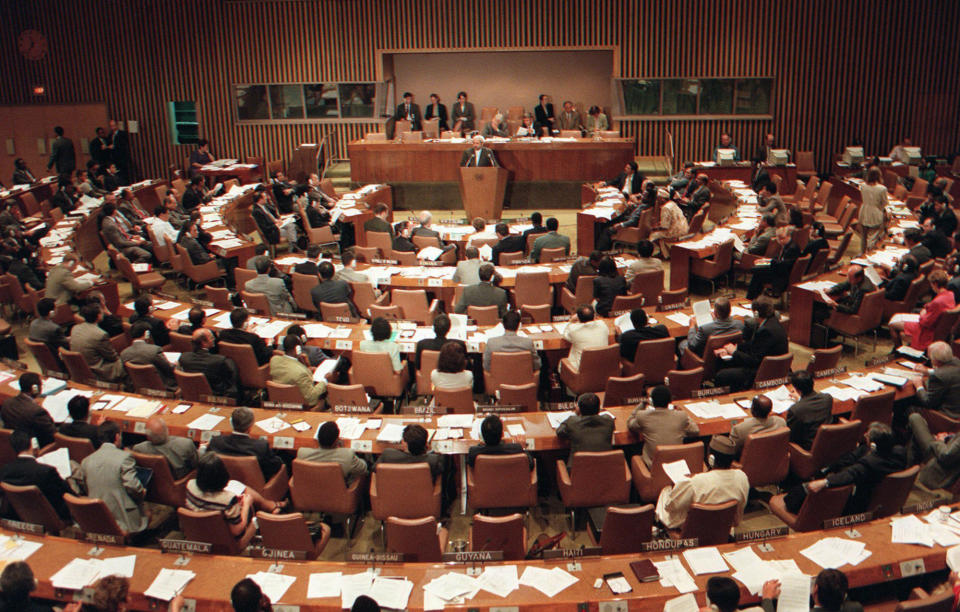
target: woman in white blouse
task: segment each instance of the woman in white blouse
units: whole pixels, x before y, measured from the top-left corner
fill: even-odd
[[[438,366],[431,374],[431,381],[434,388],[450,390],[473,386],[473,373],[466,368],[466,354],[463,346],[455,342],[446,342],[441,348],[438,359]]]

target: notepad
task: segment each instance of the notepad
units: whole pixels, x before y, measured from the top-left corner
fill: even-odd
[[[188,428],[203,431],[208,431],[212,430],[223,421],[226,417],[216,414],[206,413],[188,424]]]

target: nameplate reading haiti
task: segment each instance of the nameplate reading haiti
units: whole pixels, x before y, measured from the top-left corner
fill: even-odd
[[[400,553],[384,552],[371,552],[367,553],[350,553],[347,557],[347,562],[362,563],[402,563],[404,560],[404,554]]]
[[[765,540],[774,538],[785,537],[790,532],[787,526],[778,527],[741,532],[735,534],[735,541],[739,543],[741,542]]]
[[[873,520],[875,512],[870,512],[858,513],[825,520],[823,523],[823,528],[828,529],[853,525],[867,522]]]
[[[0,524],[5,528],[14,531],[39,535],[44,535],[44,528],[42,525],[26,522],[8,519],[1,519]]]
[[[669,550],[676,550],[688,548],[693,548],[699,545],[699,538],[687,538],[683,539],[672,539],[654,540],[640,544],[642,552],[651,552]]]
[[[161,550],[166,553],[187,554],[208,554],[212,552],[212,544],[210,543],[175,539],[160,539]]]
[[[578,558],[586,556],[598,556],[602,554],[602,547],[583,547],[581,548],[558,548],[543,551],[543,559],[566,558]]]
[[[503,560],[503,551],[466,551],[462,552],[448,552],[442,554],[442,562],[465,563],[473,563],[491,561],[499,561]]]

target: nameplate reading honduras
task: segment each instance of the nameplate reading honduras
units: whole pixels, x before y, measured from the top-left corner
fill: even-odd
[[[499,561],[503,560],[503,551],[466,551],[462,552],[448,552],[442,554],[442,562],[467,563],[472,563],[490,561]]]
[[[823,528],[828,529],[858,524],[873,520],[875,512],[866,512],[838,517],[832,519],[828,519],[823,522]]]
[[[697,547],[699,542],[697,538],[686,538],[684,539],[672,539],[654,540],[640,544],[642,552],[651,552],[665,550],[674,550]]]
[[[167,553],[188,554],[200,553],[205,554],[212,552],[212,543],[172,539],[159,539],[162,551]]]

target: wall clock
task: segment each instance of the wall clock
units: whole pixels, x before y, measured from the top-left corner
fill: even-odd
[[[42,59],[46,56],[48,49],[47,39],[44,34],[37,30],[31,29],[22,31],[18,38],[18,48],[21,54],[28,60],[37,61]]]

